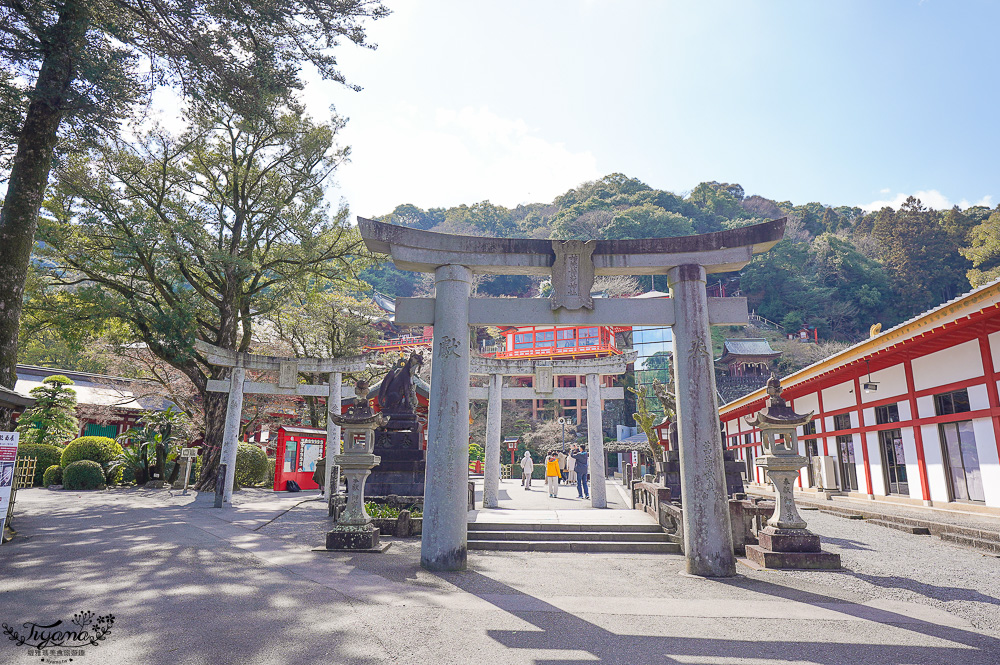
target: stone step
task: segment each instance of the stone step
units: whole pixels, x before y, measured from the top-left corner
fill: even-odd
[[[940,534],[940,538],[945,541],[988,552],[993,554],[1000,555],[1000,539],[996,540],[989,540],[967,536],[962,534],[945,532]]]
[[[930,530],[924,526],[917,526],[888,520],[878,519],[869,519],[865,522],[867,523],[890,528],[917,535],[930,535]]]
[[[663,533],[662,528],[656,524],[580,524],[558,523],[503,523],[481,522],[469,522],[468,527],[468,532],[481,531],[549,531],[572,532],[624,532]]]
[[[846,512],[847,511],[832,510],[820,508],[819,512],[849,519],[860,520],[864,519],[864,516],[859,514]]]
[[[628,542],[672,542],[666,533],[640,532],[612,532],[604,531],[600,532],[544,531],[521,531],[507,530],[485,531],[474,530],[468,532],[468,541],[530,541],[605,541]]]
[[[467,546],[471,550],[513,551],[528,552],[563,552],[586,553],[621,553],[644,554],[680,554],[680,547],[674,543],[664,542],[643,542],[583,541],[550,540],[545,541],[495,540],[469,540]]]

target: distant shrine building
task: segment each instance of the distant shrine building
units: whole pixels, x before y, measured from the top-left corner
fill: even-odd
[[[732,338],[724,340],[722,354],[716,362],[717,378],[717,388],[723,400],[730,401],[764,387],[770,375],[773,361],[782,354],[772,349],[768,341],[762,338]]]
[[[798,476],[801,493],[836,495],[929,506],[1000,513],[1000,400],[997,393],[1000,376],[1000,279],[970,292],[782,379],[783,394],[797,412],[816,411],[816,418],[799,432],[800,453],[809,458],[809,464]],[[746,481],[763,485],[765,480],[752,461],[761,453],[760,431],[744,420],[763,408],[766,394],[762,388],[719,408],[727,444],[744,461]],[[738,363],[738,348],[733,348],[730,357]]]
[[[561,360],[578,360],[617,356],[623,353],[616,336],[631,329],[630,327],[608,326],[527,326],[527,327],[502,327],[504,339],[501,345],[481,344],[481,355],[500,359]],[[586,423],[587,399],[565,399],[555,400],[533,399],[531,403],[531,418],[547,420],[562,416],[569,418],[574,423]],[[585,385],[585,376],[554,376],[555,387],[577,387]],[[533,387],[534,376],[516,376],[510,378],[510,386],[515,387]],[[609,375],[600,377],[602,387],[614,386],[616,377]]]

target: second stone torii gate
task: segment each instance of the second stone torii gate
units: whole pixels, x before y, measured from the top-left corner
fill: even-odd
[[[195,349],[206,356],[209,365],[232,368],[229,380],[208,380],[207,391],[228,393],[227,411],[219,464],[226,464],[226,473],[221,494],[217,492],[216,508],[230,507],[235,477],[235,469],[244,394],[260,394],[323,397],[327,398],[327,421],[326,454],[329,459],[332,450],[339,449],[340,430],[331,416],[341,414],[342,376],[344,372],[360,372],[366,368],[368,359],[364,356],[333,359],[273,357],[232,351],[197,340]],[[278,373],[278,384],[245,381],[247,369]],[[298,373],[327,374],[328,384],[298,384]],[[325,468],[324,496],[328,501],[333,490],[331,475],[333,465],[328,461]]]
[[[591,503],[594,508],[606,508],[605,466],[602,403],[603,399],[624,399],[624,389],[620,387],[600,387],[600,376],[622,374],[638,355],[634,350],[622,355],[588,360],[553,361],[512,359],[508,360],[481,357],[471,358],[470,374],[490,376],[488,387],[470,387],[470,399],[488,399],[485,457],[483,508],[498,508],[501,445],[501,405],[503,399],[587,399],[587,422],[591,485]],[[554,387],[554,377],[565,375],[586,375],[586,387]],[[520,376],[534,375],[533,387],[502,387],[503,376]]]
[[[672,327],[678,411],[686,573],[703,576],[732,576],[735,566],[718,418],[710,325],[745,325],[749,317],[745,298],[707,298],[706,274],[741,270],[755,255],[771,249],[784,235],[785,219],[702,235],[667,238],[577,241],[475,237],[436,233],[358,218],[359,230],[369,251],[390,255],[397,268],[435,274],[435,298],[398,298],[395,320],[398,325],[434,325],[433,365],[428,426],[428,457],[420,563],[430,570],[464,570],[467,562],[467,464],[470,351],[470,326],[525,325],[651,325]],[[524,274],[551,277],[553,292],[549,300],[516,298],[471,298],[472,276],[476,274]],[[661,300],[591,299],[590,292],[596,275],[666,275],[672,298]]]

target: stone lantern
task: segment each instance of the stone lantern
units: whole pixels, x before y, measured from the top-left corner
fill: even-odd
[[[326,550],[363,550],[384,549],[379,547],[379,530],[372,525],[372,520],[365,510],[364,497],[365,483],[371,471],[380,461],[380,457],[373,454],[374,446],[374,430],[385,425],[388,419],[380,413],[374,413],[367,398],[369,387],[367,382],[359,381],[355,387],[356,396],[355,403],[349,406],[345,415],[330,414],[331,420],[342,429],[344,438],[344,452],[333,457],[334,463],[340,466],[347,482],[348,498],[345,509],[326,538]]]
[[[759,545],[747,545],[747,554],[750,559],[767,568],[789,568],[822,569],[840,568],[840,555],[821,551],[820,538],[806,529],[806,523],[796,509],[793,491],[800,469],[807,465],[807,457],[798,454],[797,428],[811,422],[814,412],[798,415],[781,396],[781,384],[773,372],[767,384],[768,401],[766,407],[757,413],[753,419],[745,418],[748,424],[761,430],[763,455],[755,460],[755,464],[764,469],[776,492],[775,509],[766,526],[758,534]]]

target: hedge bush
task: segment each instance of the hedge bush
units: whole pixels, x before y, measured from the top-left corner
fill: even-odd
[[[63,468],[58,465],[51,465],[44,471],[42,485],[44,487],[48,487],[54,485],[62,485],[63,477]]]
[[[78,460],[65,467],[63,473],[63,485],[66,490],[93,490],[105,488],[105,475],[101,464],[92,460]]]
[[[66,446],[62,453],[61,464],[64,469],[74,462],[82,460],[90,460],[96,462],[104,468],[119,455],[123,453],[123,447],[111,438],[98,436],[84,436],[73,440]]]
[[[51,466],[60,464],[61,456],[63,451],[59,446],[48,444],[23,443],[18,446],[17,458],[27,458],[32,457],[36,459],[35,470],[32,486],[43,486],[44,479],[43,478],[45,471]]]
[[[71,441],[62,452],[61,465],[65,471],[70,465],[78,461],[87,460],[96,462],[104,469],[123,452],[123,447],[111,438],[98,436],[84,436]],[[118,470],[114,478],[107,479],[114,483],[121,483],[123,475],[122,470]]]
[[[268,459],[266,453],[255,445],[241,442],[238,447],[235,474],[235,482],[241,487],[253,486],[264,481],[268,470]]]
[[[269,456],[267,464],[267,470],[265,478],[266,485],[273,487],[275,478],[276,460],[275,458],[270,458]]]

